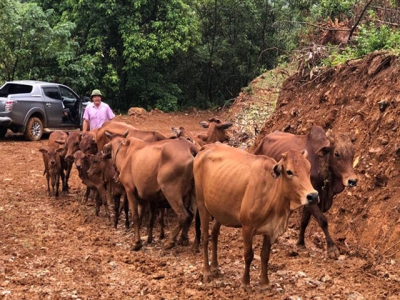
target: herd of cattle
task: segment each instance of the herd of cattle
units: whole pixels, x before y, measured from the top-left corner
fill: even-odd
[[[134,232],[133,250],[139,250],[142,246],[140,230],[144,209],[149,212],[148,243],[152,242],[156,211],[160,212],[160,238],[164,238],[164,208],[171,208],[177,216],[177,225],[170,233],[164,246],[167,250],[175,245],[188,243],[188,231],[195,216],[195,247],[203,246],[203,281],[207,282],[218,271],[217,244],[221,225],[242,228],[245,266],[242,282],[245,286],[250,284],[250,265],[254,256],[252,243],[254,235],[264,235],[261,253],[261,284],[268,284],[268,264],[272,243],[285,231],[291,211],[302,206],[303,210],[298,245],[304,246],[304,234],[312,214],[325,233],[329,258],[337,258],[340,254],[329,233],[327,220],[323,213],[331,207],[334,196],[348,187],[357,186],[357,177],[353,169],[354,149],[350,138],[343,134],[326,133],[320,126],[313,126],[308,135],[295,135],[277,131],[265,136],[253,153],[223,144],[228,138],[226,131],[233,124],[213,118],[200,123],[209,131],[195,135],[182,128],[172,128],[173,134],[170,138],[158,132],[139,130],[123,122],[109,121],[98,130],[87,132],[72,132],[54,131],[49,138],[48,147],[39,149],[43,155],[48,193],[58,197],[60,180],[63,192],[68,192],[68,180],[74,163],[86,190],[85,203],[92,192],[96,203],[96,215],[103,205],[107,216],[111,218],[109,206],[114,208],[114,226],[117,226],[120,213],[124,209],[126,228],[132,221]],[[212,248],[211,267],[208,257],[209,225],[213,219],[211,235]]]

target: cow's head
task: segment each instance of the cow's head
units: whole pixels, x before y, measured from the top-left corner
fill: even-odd
[[[350,138],[346,135],[341,133],[337,134],[332,133],[328,133],[327,136],[330,142],[329,165],[330,169],[336,177],[340,179],[343,185],[349,187],[353,187],[357,185],[358,179],[353,167],[353,164],[355,152],[354,146]]]
[[[79,150],[79,144],[82,138],[82,133],[80,132],[71,132],[68,137],[66,141],[66,154],[65,158],[67,162],[72,164],[72,163],[74,160],[74,153]]]
[[[281,178],[283,196],[290,200],[290,209],[293,210],[302,205],[308,206],[316,203],[319,201],[318,192],[313,187],[311,183],[310,176],[311,164],[306,158],[308,154],[306,150],[300,151],[294,150],[290,150],[282,154],[281,160],[275,164],[272,171],[272,175],[276,178]]]
[[[208,130],[206,134],[202,134],[198,135],[198,137],[207,143],[213,143],[218,141],[221,142],[225,142],[229,140],[229,136],[227,135],[226,130],[232,126],[233,124],[229,122],[221,122],[219,119],[215,118],[211,118],[207,120],[209,122],[205,121],[200,122],[200,125],[204,128],[208,128]]]

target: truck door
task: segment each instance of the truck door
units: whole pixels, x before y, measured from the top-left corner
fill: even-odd
[[[63,110],[63,105],[61,95],[58,86],[49,86],[47,87],[43,87],[44,97],[44,106],[46,111],[47,119],[47,127],[52,128],[60,126],[62,122]]]

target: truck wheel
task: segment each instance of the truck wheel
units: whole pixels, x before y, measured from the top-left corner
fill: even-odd
[[[43,127],[42,122],[39,118],[35,117],[31,117],[33,118],[30,118],[27,124],[24,134],[25,139],[29,140],[30,141],[37,141],[41,139],[43,132]]]
[[[0,139],[3,139],[5,136],[7,132],[7,127],[0,127]]]

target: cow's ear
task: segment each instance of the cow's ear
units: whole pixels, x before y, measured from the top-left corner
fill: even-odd
[[[42,153],[48,153],[48,150],[44,148],[40,148],[39,151]]]
[[[58,153],[62,153],[61,152],[65,151],[65,148],[59,148],[55,151]]]
[[[205,121],[202,121],[201,123],[200,121],[200,125],[204,128],[208,128],[209,126],[209,122]]]
[[[323,157],[330,153],[331,149],[331,147],[324,147],[320,148],[316,153],[318,155],[316,156]]]
[[[171,129],[174,134],[178,137],[180,137],[182,133],[181,130],[175,127],[172,127]]]
[[[273,177],[275,178],[279,178],[280,174],[281,176],[282,169],[282,165],[279,163],[278,163],[274,165],[273,168],[272,172],[271,172]]]
[[[223,130],[230,128],[233,124],[229,122],[225,122],[216,126],[220,129],[225,129]]]
[[[331,150],[331,143],[329,139],[330,138],[326,138],[325,140],[318,145],[317,144],[316,151],[316,155],[322,157],[328,154]]]

